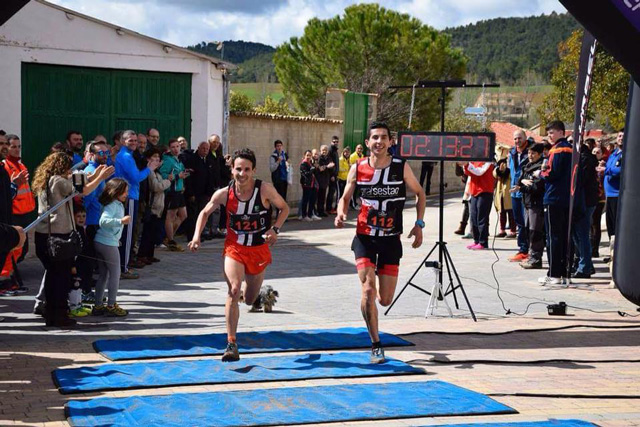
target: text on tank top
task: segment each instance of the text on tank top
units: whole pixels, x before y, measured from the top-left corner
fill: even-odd
[[[356,169],[356,186],[361,202],[361,206],[357,221],[356,233],[373,236],[392,236],[402,234],[402,213],[406,197],[406,185],[404,181],[404,159],[392,158],[390,165],[382,169],[376,169],[371,166],[367,157],[358,161]]]
[[[265,244],[265,240],[262,236],[271,226],[271,217],[272,211],[271,207],[267,208],[263,205],[260,192],[261,184],[261,180],[256,179],[253,191],[251,197],[246,201],[239,200],[235,190],[235,181],[231,182],[228,188],[227,203],[226,202],[227,216],[227,233],[226,242],[233,243],[245,246],[257,246]]]

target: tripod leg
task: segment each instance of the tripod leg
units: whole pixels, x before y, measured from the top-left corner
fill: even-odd
[[[436,243],[417,268],[398,294],[384,313],[385,317],[386,316],[406,289],[408,286],[412,286],[430,295],[430,293],[418,287],[412,283],[412,281],[423,266],[427,260],[438,246],[438,243]]]
[[[454,301],[456,309],[459,309],[459,305],[455,291],[455,287],[453,284],[453,276],[451,272],[451,266],[452,260],[445,245],[444,250],[444,259],[447,272],[449,279],[449,285],[444,295],[445,296],[450,294],[453,294]]]
[[[477,322],[477,319],[475,314],[470,304],[470,303],[463,286],[452,259],[448,251],[445,251],[445,254],[447,254],[453,271],[457,281],[458,285],[455,286],[452,290],[456,288],[461,288],[460,289],[468,307],[474,321]]]

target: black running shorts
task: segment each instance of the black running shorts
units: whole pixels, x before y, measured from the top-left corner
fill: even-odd
[[[368,259],[369,263],[376,266],[378,270],[385,268],[385,266],[399,266],[403,253],[400,235],[383,237],[378,237],[356,234],[352,242],[351,248],[355,255],[358,268],[361,269],[363,259]]]

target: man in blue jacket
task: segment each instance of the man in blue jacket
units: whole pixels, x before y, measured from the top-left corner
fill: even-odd
[[[613,245],[615,233],[620,182],[622,169],[623,154],[622,150],[624,135],[624,128],[618,134],[616,140],[616,146],[614,150],[610,155],[608,159],[605,167],[599,167],[598,170],[604,173],[604,186],[606,198],[606,224],[610,242],[610,249],[613,250]]]
[[[571,177],[572,147],[565,137],[565,130],[564,123],[560,121],[551,121],[546,128],[547,135],[552,145],[550,151],[547,165],[543,165],[542,170],[535,173],[545,181],[545,192],[543,201],[545,213],[545,222],[547,233],[547,254],[549,269],[546,276],[540,278],[538,282],[544,285],[556,285],[568,283],[567,272],[568,234]]]
[[[126,207],[126,214],[132,218],[130,224],[134,224],[138,209],[139,191],[140,182],[147,178],[150,172],[154,171],[160,163],[149,160],[146,168],[139,170],[133,157],[133,153],[137,148],[138,143],[137,138],[137,133],[132,130],[126,130],[121,135],[122,146],[116,157],[115,173],[115,177],[122,178],[126,180],[129,185],[128,202]],[[138,278],[137,274],[128,270],[128,266],[132,243],[132,227],[125,224],[121,238],[120,252],[121,258],[122,279],[131,279]]]
[[[96,265],[95,261],[96,255],[94,249],[94,239],[99,227],[99,221],[102,209],[102,206],[98,200],[105,186],[105,181],[103,181],[90,193],[82,198],[86,213],[86,229],[87,245],[86,249],[88,257],[78,258],[77,263],[80,277],[90,277]],[[99,165],[106,164],[110,156],[110,149],[108,145],[100,141],[91,141],[88,145],[90,154],[88,166],[83,170],[87,174],[93,174]],[[89,281],[83,281],[82,284],[83,297],[86,302],[90,302],[90,293],[92,285]]]
[[[512,262],[522,262],[528,258],[529,240],[528,231],[525,226],[525,208],[521,191],[517,190],[518,184],[521,177],[523,168],[528,162],[528,147],[529,143],[523,130],[516,130],[513,135],[514,141],[514,147],[509,151],[508,160],[508,166],[510,173],[511,196],[513,213],[517,228],[517,235],[518,253],[508,259]]]

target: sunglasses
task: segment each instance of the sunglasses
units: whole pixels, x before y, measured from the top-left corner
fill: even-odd
[[[102,150],[95,152],[95,154],[102,156],[110,154],[110,151],[109,151]]]

